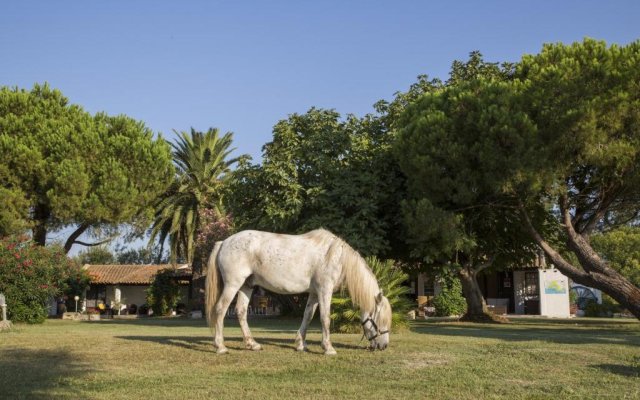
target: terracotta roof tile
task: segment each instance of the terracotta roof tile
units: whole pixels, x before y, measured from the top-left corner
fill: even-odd
[[[92,278],[92,284],[134,284],[143,285],[150,284],[153,280],[155,276],[160,270],[175,267],[176,277],[190,277],[192,272],[188,265],[180,265],[174,266],[170,264],[150,265],[95,265],[85,264],[84,267]]]

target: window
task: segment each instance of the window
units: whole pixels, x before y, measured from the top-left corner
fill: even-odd
[[[529,299],[536,299],[539,297],[538,276],[538,271],[525,271],[525,279],[524,296]]]

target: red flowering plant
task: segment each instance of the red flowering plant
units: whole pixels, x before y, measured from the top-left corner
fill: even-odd
[[[189,310],[202,310],[204,299],[202,295],[204,288],[204,275],[206,272],[206,263],[216,241],[224,240],[233,233],[234,228],[233,223],[233,217],[229,214],[225,214],[221,212],[216,208],[201,208],[198,213],[199,220],[198,229],[195,240],[194,253],[192,264],[193,273],[192,290],[196,294],[188,306]]]
[[[215,242],[226,239],[233,232],[233,217],[229,214],[224,215],[215,209],[205,208],[199,209],[199,229],[196,237],[195,248],[201,252],[207,254],[200,254],[208,257],[208,253],[213,249]]]
[[[86,273],[77,264],[67,257],[63,249],[57,246],[49,246],[45,247],[37,245],[25,235],[0,238],[0,293],[4,293],[6,298],[8,318],[14,322],[40,323],[44,321],[48,315],[47,308],[53,299],[67,293],[74,286],[69,283],[73,280],[79,286],[84,285],[83,290],[88,280]]]

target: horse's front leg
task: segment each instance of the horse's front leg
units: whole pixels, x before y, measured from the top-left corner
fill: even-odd
[[[327,293],[323,293],[319,294],[319,302],[320,314],[322,329],[322,346],[325,355],[333,355],[337,354],[331,343],[330,338],[330,308],[332,296],[332,292],[327,290]]]
[[[310,292],[309,295],[306,306],[303,319],[299,330],[297,333],[295,341],[296,351],[307,351],[306,336],[307,329],[311,320],[312,320],[318,304],[318,297],[315,292]]]
[[[254,351],[261,350],[262,346],[253,339],[247,321],[247,310],[253,288],[250,286],[245,285],[239,290],[236,305],[236,311],[244,339],[246,348]]]

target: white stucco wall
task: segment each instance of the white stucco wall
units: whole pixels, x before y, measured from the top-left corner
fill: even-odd
[[[135,304],[139,307],[147,302],[146,297],[146,290],[149,286],[123,286],[125,285],[119,287],[121,292],[121,301],[128,305]]]

